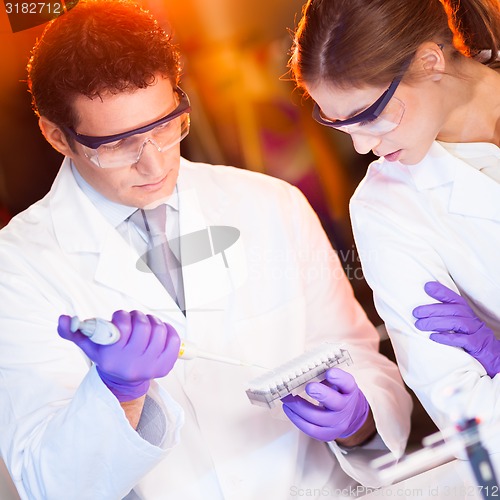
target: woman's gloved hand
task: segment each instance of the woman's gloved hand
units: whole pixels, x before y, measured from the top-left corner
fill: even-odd
[[[100,345],[93,342],[87,337],[78,331],[72,333],[70,327],[71,317],[64,315],[59,317],[58,332],[61,337],[77,344],[95,364],[99,375],[104,383],[117,398],[121,402],[137,399],[147,393],[150,384],[150,380],[167,375],[173,367],[177,359],[180,347],[180,339],[175,329],[170,325],[151,315],[146,315],[139,311],[128,312],[120,310],[113,313],[112,322],[120,331],[120,338],[116,343],[109,345]]]
[[[370,408],[366,398],[358,387],[352,375],[338,368],[330,368],[326,373],[326,378],[322,383],[314,382],[307,384],[306,389],[307,394],[318,401],[321,405],[316,405],[298,396],[289,395],[282,399],[284,412],[293,423],[302,431],[309,436],[322,441],[330,441],[341,438],[346,438],[357,432],[364,424],[369,414]]]
[[[438,303],[420,306],[414,309],[413,314],[417,319],[415,325],[419,330],[437,332],[430,335],[431,339],[441,344],[463,348],[468,353],[481,363],[490,377],[494,377],[500,370],[500,341],[496,339],[494,334],[474,313],[464,298],[438,282],[429,282],[425,284],[424,289],[429,296],[439,301]]]

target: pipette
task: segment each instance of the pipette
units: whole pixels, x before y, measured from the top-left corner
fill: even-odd
[[[75,315],[71,319],[70,329],[74,334],[77,330],[86,336],[96,344],[105,345],[111,345],[118,341],[120,337],[120,331],[112,322],[99,318],[93,318],[82,321]],[[183,340],[180,347],[178,359],[189,360],[197,358],[201,358],[233,365],[262,368],[263,369],[268,369],[261,366],[249,363],[236,359],[216,354],[200,349],[193,343]]]

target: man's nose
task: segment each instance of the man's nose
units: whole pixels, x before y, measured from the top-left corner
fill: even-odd
[[[152,139],[148,138],[145,139],[140,152],[139,159],[136,165],[138,170],[152,174],[162,171],[164,159],[160,146]]]

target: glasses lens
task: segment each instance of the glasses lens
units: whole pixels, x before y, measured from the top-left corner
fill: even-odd
[[[157,127],[151,131],[150,136],[162,151],[167,150],[175,145],[185,138],[189,132],[190,121],[189,114],[186,113],[168,122]]]
[[[404,103],[395,97],[392,97],[380,115],[375,120],[357,123],[352,125],[342,126],[336,127],[342,131],[351,134],[351,133],[373,135],[382,135],[395,129],[401,123],[405,108]]]
[[[143,134],[139,134],[111,143],[104,144],[95,149],[82,146],[87,157],[96,165],[102,168],[112,168],[127,167],[137,163],[147,142],[151,142],[160,152],[164,152],[177,144],[189,134],[190,118],[188,113],[184,113],[170,121],[160,125],[149,131]]]
[[[382,112],[378,119],[371,123],[373,133],[385,133],[393,130],[401,123],[405,108],[404,103],[395,97],[393,97]]]

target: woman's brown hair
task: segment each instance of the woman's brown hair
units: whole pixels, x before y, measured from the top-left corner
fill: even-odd
[[[394,78],[402,73],[405,64],[415,53],[420,44],[427,41],[434,41],[454,48],[455,53],[473,57],[483,50],[490,50],[487,64],[493,64],[500,48],[500,15],[499,0],[404,0],[309,0],[304,7],[301,19],[296,30],[289,65],[295,80],[300,87],[306,84],[313,86],[320,82],[332,83],[340,87],[360,86],[364,85],[379,86],[387,84]]]

